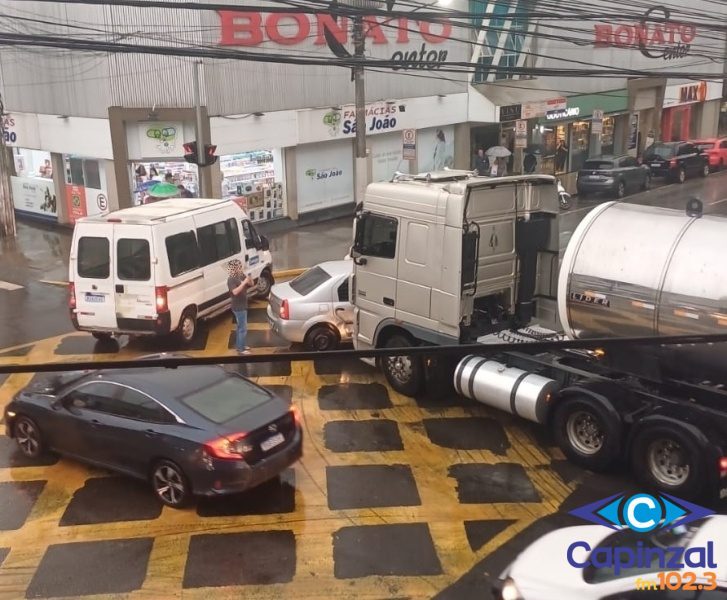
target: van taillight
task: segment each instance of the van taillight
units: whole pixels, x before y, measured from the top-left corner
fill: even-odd
[[[155,287],[156,307],[158,313],[163,313],[168,311],[168,296],[167,298],[168,288],[165,286]]]
[[[68,299],[69,309],[75,309],[77,304],[76,299],[75,288],[75,284],[71,282],[68,286],[69,295]]]
[[[287,299],[283,299],[281,304],[279,314],[281,319],[286,320],[290,318],[289,304]]]

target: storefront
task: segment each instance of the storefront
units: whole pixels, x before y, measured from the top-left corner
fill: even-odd
[[[718,112],[721,106],[721,83],[701,81],[667,86],[665,92],[661,124],[662,140],[667,141],[680,141],[713,136],[718,128],[719,116]]]
[[[539,153],[538,172],[560,175],[577,172],[590,156],[621,154],[626,151],[628,144],[629,117],[627,93],[624,89],[605,93],[570,97],[566,99],[565,106],[546,111],[545,115],[531,121],[530,134],[530,142],[526,153]],[[593,110],[602,110],[601,134],[593,132]]]
[[[108,213],[110,209],[108,198],[108,188],[105,169],[99,160],[92,158],[87,158],[74,155],[63,155],[63,161],[65,169],[65,187],[64,194],[66,205],[66,214],[70,223],[74,223],[79,218]]]
[[[284,153],[282,149],[273,149],[242,152],[220,157],[220,167],[222,175],[222,198],[236,199],[244,207],[253,222],[268,221],[285,217],[287,213],[287,205],[285,201],[284,178]]]
[[[12,151],[16,176],[11,176],[11,187],[15,211],[20,215],[50,221],[57,221],[58,216],[57,195],[53,178],[53,171],[50,152],[14,147]]]

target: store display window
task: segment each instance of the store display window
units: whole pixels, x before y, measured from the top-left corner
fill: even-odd
[[[24,177],[47,179],[52,179],[53,173],[51,158],[51,153],[42,151],[19,148],[13,148],[14,165],[17,176]]]
[[[222,197],[236,200],[246,211],[253,222],[260,222],[285,217],[287,213],[284,193],[283,178],[284,170],[282,149],[243,152],[220,157],[220,166],[222,173]]]
[[[141,161],[131,163],[132,191],[133,200],[135,205],[146,204],[159,199],[175,197],[199,197],[199,183],[197,166],[186,162],[177,162]]]
[[[601,140],[601,155],[611,155],[615,154],[614,149],[615,149],[614,140],[615,119],[612,117],[606,117],[603,119]]]
[[[590,137],[590,121],[578,121],[570,125],[571,132],[570,149],[570,160],[569,171],[571,172],[580,170],[583,166],[589,155]]]

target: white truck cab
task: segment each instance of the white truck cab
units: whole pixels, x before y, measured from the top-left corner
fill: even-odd
[[[186,199],[175,198],[113,212],[107,215],[82,218],[75,223],[69,265],[69,306],[71,319],[76,329],[90,332],[99,339],[125,334],[136,335],[163,335],[175,332],[188,344],[194,337],[198,321],[220,314],[230,307],[227,264],[233,259],[241,259],[252,278],[257,280],[257,295],[267,296],[273,283],[272,260],[267,239],[258,235],[244,210],[233,201],[214,199]]]
[[[401,348],[422,344],[431,345],[471,343],[484,335],[530,321],[533,315],[539,252],[558,248],[557,235],[551,235],[551,225],[559,211],[557,185],[554,176],[530,175],[494,178],[473,176],[471,172],[449,170],[414,176],[397,176],[393,181],[369,184],[354,227],[355,237],[351,255],[355,263],[351,296],[355,309],[354,347],[358,349]],[[381,366],[394,390],[414,396],[424,382],[424,363],[413,356],[399,356],[381,360]]]

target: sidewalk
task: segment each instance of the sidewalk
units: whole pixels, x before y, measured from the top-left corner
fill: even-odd
[[[66,282],[68,278],[68,264],[72,233],[70,229],[24,220],[16,222],[18,234],[15,240],[0,240],[0,285],[4,282],[25,287],[35,282]],[[310,267],[327,260],[343,259],[350,247],[352,234],[352,219],[347,217],[331,221],[302,226],[291,230],[269,234],[270,246],[275,271],[286,271]]]

